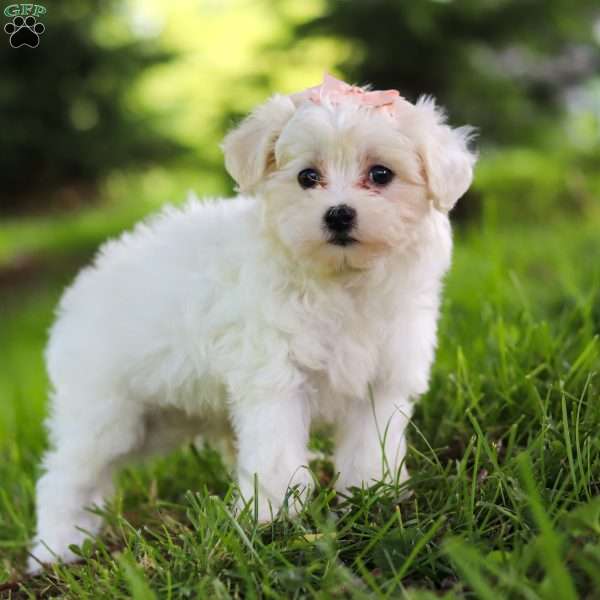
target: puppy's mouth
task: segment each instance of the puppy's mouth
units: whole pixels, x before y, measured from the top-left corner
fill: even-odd
[[[352,245],[358,243],[357,239],[347,234],[343,233],[339,233],[332,236],[328,239],[328,243],[334,245],[344,247]]]

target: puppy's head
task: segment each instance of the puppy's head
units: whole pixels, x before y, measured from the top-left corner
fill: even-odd
[[[226,137],[223,145],[226,166],[242,193],[255,194],[263,200],[266,228],[299,260],[315,261],[324,267],[336,270],[369,268],[377,259],[393,252],[402,252],[417,244],[421,225],[437,211],[447,213],[470,186],[475,157],[468,148],[469,128],[451,129],[431,99],[421,99],[414,105],[404,100],[396,91],[372,92],[327,77],[322,85],[292,96],[274,96],[257,109]]]

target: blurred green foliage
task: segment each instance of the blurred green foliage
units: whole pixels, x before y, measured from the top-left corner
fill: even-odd
[[[548,212],[586,214],[594,204],[600,188],[600,61],[599,4],[594,0],[479,0],[403,2],[396,0],[343,1],[335,0],[226,2],[182,0],[169,5],[155,0],[78,0],[48,6],[45,32],[37,49],[7,47],[0,55],[0,109],[2,113],[0,175],[0,214],[80,206],[95,198],[117,201],[107,190],[113,177],[129,176],[134,192],[151,187],[134,179],[154,180],[157,169],[173,181],[162,200],[179,200],[182,179],[201,194],[222,194],[233,186],[225,175],[218,143],[229,126],[272,92],[290,92],[317,83],[325,69],[356,83],[370,83],[379,88],[397,88],[412,101],[421,94],[433,94],[448,109],[452,124],[470,123],[478,128],[481,159],[473,192],[460,204],[454,218],[473,218],[486,210],[501,210],[507,219],[548,217]]]
[[[549,153],[526,147],[513,147],[487,153],[478,166],[476,185],[472,194],[463,201],[466,205],[476,195],[480,209],[490,215],[486,222],[492,219],[500,223],[541,221],[546,222],[561,220],[568,214],[580,217],[590,214],[597,208],[600,195],[600,177],[596,174],[599,160],[573,151]]]
[[[600,68],[600,46],[594,32],[594,20],[600,17],[600,7],[596,0],[479,0],[403,2],[396,0],[374,0],[350,3],[337,0],[327,0],[323,14],[297,27],[297,36],[331,35],[352,42],[354,51],[337,66],[353,81],[374,84],[376,88],[398,88],[413,102],[420,94],[432,94],[448,109],[453,121],[470,123],[479,128],[486,143],[530,143],[545,136],[544,129],[556,126],[556,119],[564,110],[564,92],[588,80]]]
[[[123,16],[119,14],[119,3],[114,0],[72,0],[67,3],[51,3],[43,19],[46,29],[38,47],[9,48],[7,39],[0,56],[0,112],[3,121],[0,130],[2,153],[0,161],[0,213],[32,208],[47,209],[72,197],[76,203],[83,197],[93,195],[98,179],[115,169],[158,160],[165,161],[184,150],[184,145],[161,132],[160,115],[130,102],[129,93],[134,82],[145,70],[172,57],[154,40],[133,37],[123,25]]]

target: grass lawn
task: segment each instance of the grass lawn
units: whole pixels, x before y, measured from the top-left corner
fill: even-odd
[[[55,302],[80,261],[115,224],[90,219],[89,230],[58,228],[60,243],[47,240],[49,260],[38,274],[0,292],[0,597],[131,598],[479,598],[568,599],[600,597],[600,347],[600,218],[552,224],[493,226],[457,231],[454,266],[447,281],[438,353],[429,393],[419,402],[410,432],[410,498],[401,500],[403,490],[380,484],[342,499],[327,488],[332,468],[324,461],[314,465],[324,485],[299,519],[256,526],[249,512],[234,520],[230,509],[231,481],[215,451],[189,448],[122,473],[118,495],[106,512],[107,525],[99,542],[81,548],[82,563],[68,567],[57,566],[38,577],[26,578],[22,571],[34,522],[33,493],[39,457],[46,443],[43,430],[46,384],[41,353]],[[20,231],[0,229],[0,249],[6,259]],[[37,252],[44,255],[46,241],[30,228],[26,239],[37,240]],[[74,256],[54,252],[53,247],[68,248]],[[314,443],[327,450],[327,440],[320,436]]]

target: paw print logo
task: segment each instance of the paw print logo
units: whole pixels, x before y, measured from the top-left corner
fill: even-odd
[[[18,15],[12,19],[13,20],[5,25],[4,30],[10,37],[10,44],[14,49],[22,46],[27,46],[31,48],[36,48],[39,44],[39,36],[43,34],[45,30],[44,25],[31,15],[24,18]]]

